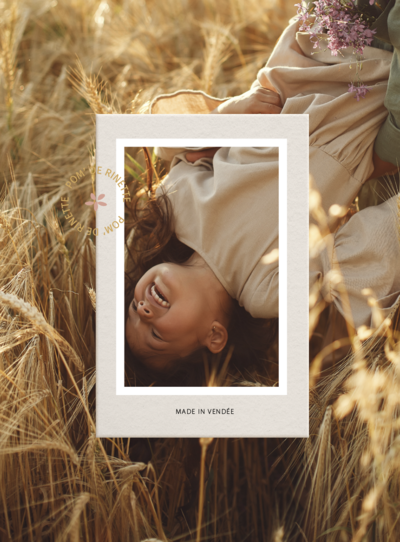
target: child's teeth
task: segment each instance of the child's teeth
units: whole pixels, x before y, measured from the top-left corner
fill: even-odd
[[[151,292],[156,301],[161,305],[167,308],[171,307],[170,306],[170,303],[160,298],[160,297],[157,293],[155,287],[155,285],[153,285],[151,289]]]

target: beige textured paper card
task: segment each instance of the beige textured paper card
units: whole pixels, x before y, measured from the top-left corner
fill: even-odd
[[[308,115],[156,115],[98,115],[96,136],[97,246],[97,437],[201,437],[308,437]]]

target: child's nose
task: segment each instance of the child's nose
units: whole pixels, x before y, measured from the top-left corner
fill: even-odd
[[[143,301],[140,301],[138,304],[137,311],[140,317],[142,317],[148,319],[152,317],[153,315],[150,306]]]

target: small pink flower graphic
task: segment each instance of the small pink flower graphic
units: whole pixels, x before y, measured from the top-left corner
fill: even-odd
[[[89,201],[84,203],[87,205],[94,205],[94,210],[97,211],[99,205],[100,206],[105,206],[108,204],[107,203],[99,201],[96,201],[96,197],[95,194],[91,193],[90,196],[93,201]],[[104,198],[105,196],[105,194],[100,194],[97,199],[98,200],[100,200]]]

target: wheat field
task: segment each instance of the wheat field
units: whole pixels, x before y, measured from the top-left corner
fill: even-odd
[[[86,0],[9,0],[1,2],[0,139],[1,182],[0,220],[0,539],[5,541],[110,542],[178,541],[355,542],[394,542],[400,539],[400,365],[399,316],[383,320],[371,294],[378,331],[351,337],[352,354],[327,367],[321,363],[328,352],[312,351],[310,377],[310,439],[96,439],[95,434],[95,321],[96,315],[95,238],[86,232],[96,224],[93,207],[83,205],[93,186],[95,113],[145,113],[153,96],[183,88],[201,89],[220,97],[246,92],[296,8],[287,1],[223,0]],[[316,336],[326,323],[316,293],[311,291],[310,336]],[[72,228],[63,214],[62,202],[81,217],[81,229]],[[74,191],[65,185],[70,175],[87,167],[87,173]],[[311,231],[310,244],[318,243],[318,231]],[[318,216],[318,201],[314,197],[313,212]],[[330,352],[342,345],[332,344]]]

